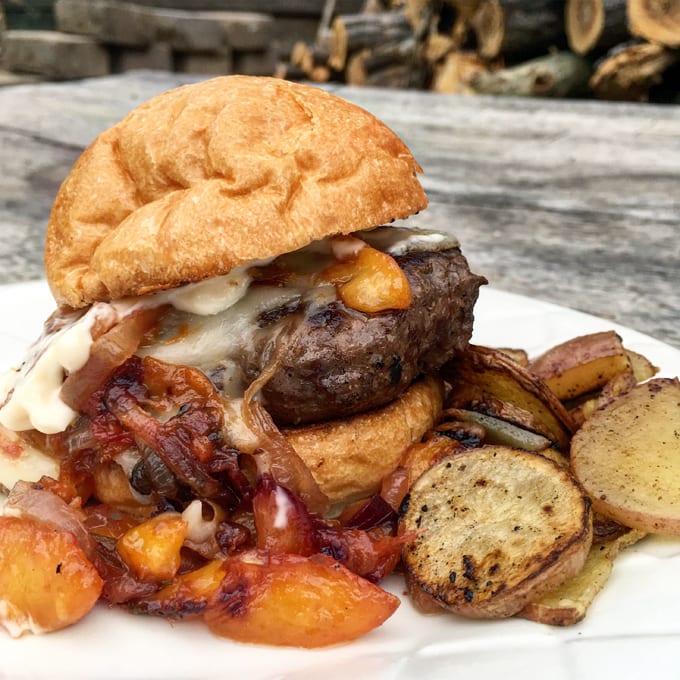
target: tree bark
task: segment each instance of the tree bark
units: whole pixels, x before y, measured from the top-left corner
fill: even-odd
[[[293,47],[290,56],[290,65],[301,70],[303,74],[313,81],[320,82],[325,82],[329,80],[331,75],[331,71],[327,64],[329,53],[323,44],[315,43],[311,46],[303,41],[297,41]]]
[[[569,52],[560,52],[538,58],[519,65],[494,72],[474,74],[470,82],[471,88],[478,94],[517,96],[560,97],[576,96],[582,94],[586,91],[591,72],[590,62],[585,58]]]
[[[361,75],[360,82],[352,83],[347,79],[348,84],[354,84],[372,87],[380,87],[400,89],[408,88],[412,75],[410,67],[404,64],[391,64],[371,72],[366,71]],[[355,76],[357,72],[353,70]]]
[[[578,54],[585,54],[596,49],[602,51],[610,48],[627,40],[629,36],[626,0],[567,0],[565,10],[565,26],[569,47]]]
[[[680,47],[680,0],[667,0],[663,2],[652,0],[628,0],[628,14],[631,33],[647,40],[673,47]]]
[[[598,64],[590,82],[591,87],[597,97],[602,99],[632,101],[648,101],[650,88],[662,82],[664,72],[680,59],[678,53],[662,45],[651,43],[629,44],[615,48]]]
[[[566,38],[564,30],[564,7],[563,0],[535,0],[530,3],[520,0],[481,0],[480,5],[472,19],[472,24],[477,40],[478,52],[482,58],[491,59],[501,55],[507,59],[514,61],[544,52],[551,47],[561,47],[566,45]]]
[[[383,44],[398,43],[413,35],[413,28],[402,11],[389,11],[376,14],[362,14],[342,15],[335,18],[332,27],[332,46],[328,65],[335,70],[342,71],[345,67],[349,55],[359,50]]]
[[[349,85],[365,85],[379,78],[388,86],[395,87],[413,87],[422,86],[422,69],[417,60],[417,43],[415,37],[412,36],[399,43],[382,45],[372,49],[366,48],[355,53],[348,60],[346,70],[346,80]],[[396,66],[406,68],[391,68]],[[383,75],[377,77],[378,72]]]

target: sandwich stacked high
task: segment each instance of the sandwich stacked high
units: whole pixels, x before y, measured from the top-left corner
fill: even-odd
[[[48,227],[45,262],[49,285],[59,306],[23,366],[7,376],[0,414],[5,446],[19,442],[22,456],[0,455],[0,483],[9,488],[17,477],[62,476],[100,500],[129,507],[164,498],[181,505],[189,495],[226,503],[239,495],[237,455],[221,467],[213,462],[215,449],[269,455],[268,466],[314,509],[348,501],[372,494],[397,463],[404,449],[431,428],[441,409],[442,389],[437,370],[467,343],[472,333],[473,308],[482,278],[471,274],[455,240],[447,234],[383,225],[425,209],[427,201],[416,174],[421,170],[404,144],[386,126],[364,110],[319,89],[272,79],[232,76],[179,88],[151,99],[103,134],[84,152],[58,193]],[[295,453],[270,453],[282,448],[281,431]]]

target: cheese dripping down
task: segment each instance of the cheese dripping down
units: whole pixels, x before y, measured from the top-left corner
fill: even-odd
[[[237,361],[240,349],[251,344],[257,329],[257,319],[264,312],[302,300],[310,306],[327,304],[335,295],[334,286],[310,287],[309,278],[303,276],[283,285],[251,285],[253,269],[269,264],[272,260],[261,260],[235,269],[227,275],[153,294],[93,305],[85,312],[77,311],[62,315],[57,328],[49,328],[31,348],[21,367],[9,371],[0,382],[0,425],[14,431],[35,429],[48,435],[64,431],[78,414],[61,400],[60,392],[65,376],[85,366],[93,341],[90,330],[101,320],[109,327],[138,309],[169,305],[173,307],[163,320],[159,335],[154,343],[140,348],[137,353],[171,363],[194,366],[208,373],[219,367],[224,393],[235,398],[242,396],[243,387],[239,380]],[[441,250],[459,246],[455,237],[434,231],[397,227],[379,227],[354,234],[373,247],[394,256],[407,252]],[[281,257],[292,271],[308,272],[318,270],[332,261],[330,240],[323,240]]]

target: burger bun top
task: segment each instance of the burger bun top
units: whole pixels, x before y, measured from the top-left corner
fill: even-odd
[[[416,176],[420,169],[406,146],[390,129],[366,111],[321,89],[272,78],[225,76],[171,90],[149,100],[94,140],[81,156],[58,192],[48,224],[45,257],[46,274],[57,303],[77,308],[96,302],[149,293],[220,275],[250,261],[275,257],[331,235],[349,233],[406,217],[426,207],[428,201]]]

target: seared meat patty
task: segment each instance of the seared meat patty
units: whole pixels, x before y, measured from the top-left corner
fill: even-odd
[[[438,252],[411,252],[394,257],[408,278],[414,299],[408,309],[365,314],[347,308],[339,301],[303,309],[293,305],[269,311],[258,320],[261,328],[252,347],[245,349],[241,365],[246,382],[254,381],[271,360],[272,346],[276,344],[277,370],[261,392],[264,405],[278,425],[310,423],[347,416],[385,405],[402,393],[419,375],[436,371],[454,354],[465,347],[472,335],[473,311],[479,288],[487,280],[470,272],[466,259],[456,247]]]

